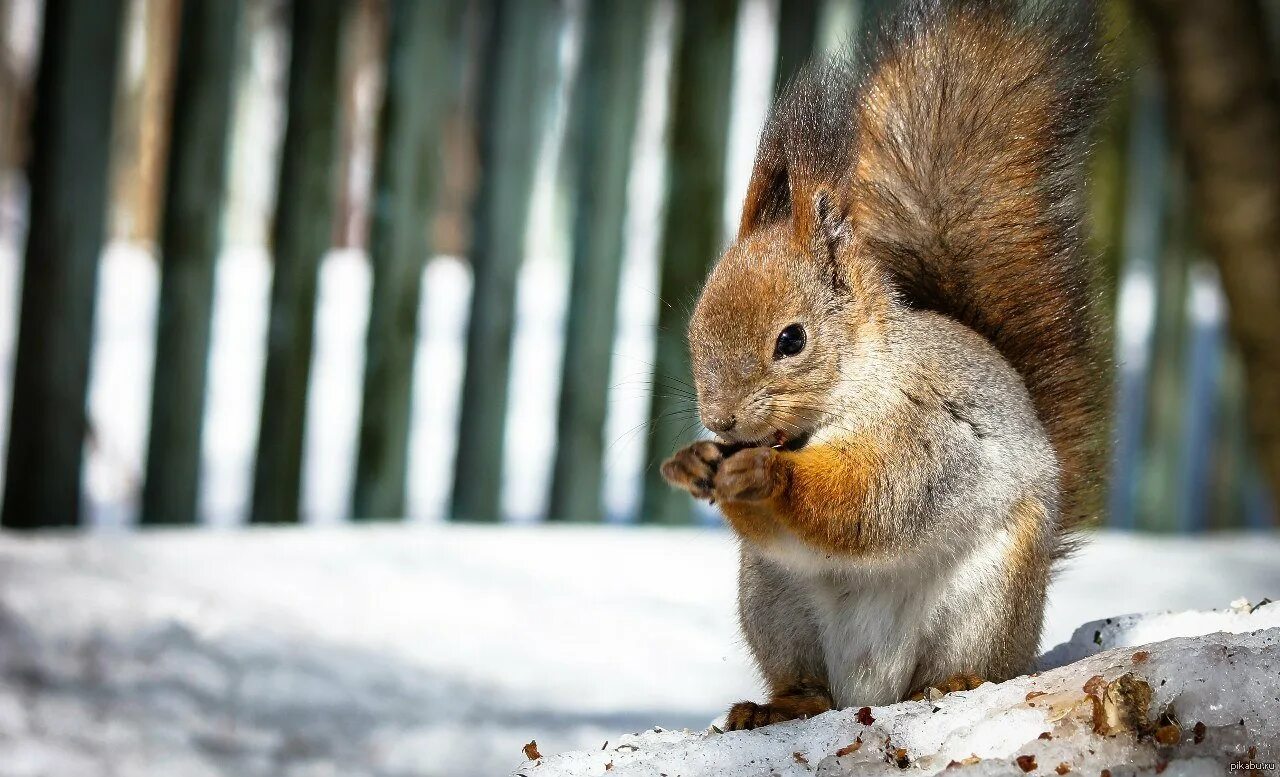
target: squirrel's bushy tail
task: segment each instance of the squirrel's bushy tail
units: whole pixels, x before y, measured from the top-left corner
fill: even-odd
[[[905,303],[956,318],[991,341],[1023,377],[1060,460],[1063,533],[1094,516],[1099,482],[1105,467],[1100,431],[1108,392],[1098,324],[1092,312],[1093,264],[1085,249],[1083,167],[1096,114],[1105,93],[1094,16],[1088,2],[1019,3],[990,0],[909,0],[906,8],[868,43],[862,63],[835,61],[811,67],[789,85],[765,126],[743,212],[740,235],[780,218],[805,216],[806,191],[821,186],[842,192],[860,252],[888,271]]]
[[[855,230],[869,254],[890,270],[907,303],[953,316],[988,338],[1022,375],[1062,466],[1062,523],[1066,530],[1092,517],[1099,478],[1105,467],[1099,429],[1107,399],[1105,373],[1092,301],[1093,263],[1085,248],[1083,163],[1103,90],[1093,16],[1074,2],[1058,2],[1054,9],[1014,10],[1012,2],[934,0],[912,3],[874,42],[857,90],[853,167],[847,183]]]

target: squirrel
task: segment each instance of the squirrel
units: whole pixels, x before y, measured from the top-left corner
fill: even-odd
[[[716,437],[695,442],[662,463],[666,481],[718,506],[740,541],[739,611],[742,630],[770,692],[767,703],[736,703],[725,720],[729,729],[748,729],[844,707],[895,703],[930,689],[960,690],[1030,672],[1037,652],[1051,570],[1078,542],[1076,530],[1097,512],[1108,367],[1093,302],[1093,263],[1084,244],[1084,163],[1106,86],[1094,12],[985,0],[913,0],[869,40],[869,54],[810,66],[780,96],[764,125],[735,240],[712,267],[689,321],[688,338],[700,419]]]

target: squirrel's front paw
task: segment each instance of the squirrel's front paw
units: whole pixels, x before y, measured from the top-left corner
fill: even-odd
[[[714,476],[714,494],[716,498],[725,501],[757,501],[767,499],[777,494],[781,486],[780,460],[776,451],[767,447],[752,447],[736,452],[721,463]]]
[[[689,491],[695,498],[710,499],[713,495],[713,484],[717,469],[723,459],[720,447],[712,442],[704,440],[692,444],[682,449],[664,462],[661,468],[661,474],[670,485]]]

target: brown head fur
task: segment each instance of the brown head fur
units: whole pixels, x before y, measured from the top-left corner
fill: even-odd
[[[811,219],[798,221],[788,220],[759,227],[736,242],[713,269],[691,318],[689,337],[700,412],[705,424],[730,442],[771,443],[778,432],[793,439],[806,437],[824,424],[826,411],[836,411],[835,393],[841,389],[841,360],[848,359],[858,343],[874,343],[893,301],[891,290],[877,267],[849,256],[851,235],[843,209],[833,203],[831,192],[824,189],[815,192]],[[787,329],[802,332],[803,348],[796,354],[779,352],[779,339]]]

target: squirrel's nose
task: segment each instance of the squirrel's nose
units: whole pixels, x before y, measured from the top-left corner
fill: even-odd
[[[709,416],[704,419],[705,426],[711,431],[718,434],[730,431],[736,425],[736,416],[731,414],[726,416]]]

